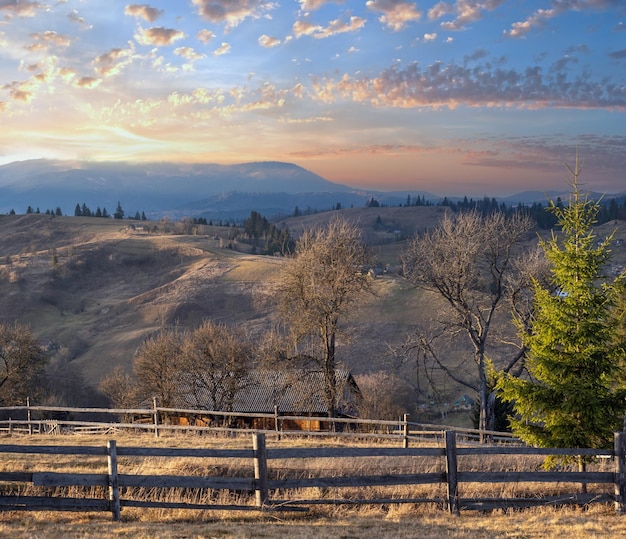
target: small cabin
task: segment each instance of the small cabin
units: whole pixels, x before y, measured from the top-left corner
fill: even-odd
[[[192,381],[182,390],[176,406],[188,409],[224,411],[245,414],[273,414],[277,411],[280,416],[297,416],[302,419],[284,420],[280,422],[285,430],[326,430],[329,422],[314,418],[327,417],[329,412],[325,396],[324,372],[299,369],[283,370],[254,370],[237,380],[230,383],[230,395],[225,383],[211,391],[212,387],[207,383],[203,388],[198,381]],[[361,397],[359,389],[351,373],[345,370],[337,370],[335,374],[338,394],[337,417],[355,417],[358,403]],[[243,415],[234,417],[234,423],[242,428],[271,429],[275,427],[274,418],[256,418]],[[190,424],[207,426],[209,422],[207,416],[193,418],[172,418],[172,422],[183,425]]]

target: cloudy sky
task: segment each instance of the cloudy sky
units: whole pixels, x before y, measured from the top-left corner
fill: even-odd
[[[566,188],[568,163],[574,163],[577,146],[584,168],[582,180],[591,189],[612,193],[626,190],[626,1],[620,0],[175,0],[133,4],[116,0],[0,0],[0,163],[39,157],[88,160],[175,161],[226,163],[272,160],[296,163],[333,181],[356,186],[389,190],[422,189],[439,194],[504,195],[525,189]]]

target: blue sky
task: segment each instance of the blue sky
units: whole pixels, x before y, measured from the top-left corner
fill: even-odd
[[[111,0],[0,0],[0,163],[39,157],[107,161],[168,161],[229,163],[274,160],[296,163],[333,181],[365,188],[426,190],[439,194],[502,195],[528,189],[567,189],[567,163],[574,162],[577,147],[584,167],[582,180],[589,189],[611,193],[626,191],[626,3],[622,0],[458,0],[449,2],[390,0],[335,1],[319,0],[176,0],[133,4]]]

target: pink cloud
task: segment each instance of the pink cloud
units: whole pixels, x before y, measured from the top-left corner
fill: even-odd
[[[502,4],[506,0],[457,0],[455,3],[442,1],[438,3],[429,10],[428,15],[430,20],[435,20],[454,13],[455,17],[452,21],[445,21],[441,23],[441,27],[447,30],[462,30],[468,25],[483,18],[483,12],[493,11]]]
[[[393,66],[374,78],[354,78],[344,75],[337,80],[327,78],[314,84],[318,99],[329,102],[342,98],[366,102],[382,107],[411,108],[425,107],[454,109],[462,104],[472,107],[498,107],[535,109],[547,107],[576,108],[626,109],[626,88],[606,81],[596,81],[584,76],[570,77],[567,70],[568,62],[555,63],[547,73],[537,66],[519,70],[493,66],[489,64],[465,65],[436,63],[424,68],[415,62],[403,69]]]
[[[98,78],[86,76],[80,78],[76,81],[75,86],[80,88],[91,89],[98,87],[101,84],[102,80]]]
[[[271,10],[276,6],[273,2],[266,0],[193,0],[193,4],[197,6],[200,15],[204,18],[214,23],[221,23],[225,22],[229,27],[234,27],[244,20],[248,18],[256,19],[266,12]]]
[[[161,27],[151,27],[153,28],[146,29],[140,28],[135,35],[137,42],[143,45],[150,45],[165,46],[170,45],[176,41],[185,38],[186,34],[179,30]]]
[[[185,59],[190,62],[194,62],[199,60],[205,56],[197,53],[193,48],[189,47],[179,47],[174,50],[174,54],[175,54]]]
[[[125,7],[124,14],[131,16],[143,19],[148,22],[152,23],[156,21],[164,12],[164,11],[150,6],[146,4],[131,4],[126,6]]]
[[[0,10],[6,13],[8,17],[16,16],[25,17],[34,17],[38,9],[46,9],[46,5],[38,2],[23,0],[2,0],[0,3]]]
[[[132,60],[134,49],[126,49],[117,48],[109,50],[110,51],[97,57],[94,62],[96,71],[100,76],[105,77],[115,75],[120,73],[124,67],[128,66]]]
[[[198,40],[206,44],[212,39],[215,37],[215,32],[214,34],[211,30],[203,29],[198,32],[197,37]]]
[[[324,27],[313,24],[305,20],[296,21],[293,26],[293,31],[296,39],[306,35],[310,36],[316,39],[324,39],[339,34],[357,31],[364,27],[366,21],[362,18],[354,16],[353,15],[347,23],[338,19],[329,22],[328,26]]]
[[[388,28],[394,31],[399,31],[405,28],[409,22],[416,22],[421,18],[422,14],[418,9],[416,3],[403,0],[368,0],[365,5],[372,11],[380,12],[383,14],[379,17],[379,21]]]
[[[262,47],[267,48],[271,48],[280,45],[281,42],[280,39],[266,35],[264,34],[258,38],[258,42]]]
[[[513,38],[518,38],[527,34],[537,27],[542,27],[545,23],[545,21],[555,16],[558,13],[553,9],[547,10],[539,9],[530,17],[524,21],[515,22],[511,25],[511,29],[503,31],[503,35]]]
[[[69,46],[71,44],[71,40],[69,36],[63,34],[59,34],[54,31],[45,31],[43,32],[31,34],[31,38],[45,47],[52,46],[60,47],[64,48]]]
[[[215,56],[219,56],[230,53],[231,47],[228,43],[223,42],[220,47],[213,52],[214,57]]]

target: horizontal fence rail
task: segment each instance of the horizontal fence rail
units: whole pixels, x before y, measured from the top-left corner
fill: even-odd
[[[415,422],[410,422],[407,414],[398,420],[385,420],[350,418],[331,418],[324,416],[283,415],[276,407],[273,413],[253,413],[158,407],[155,398],[152,408],[90,408],[35,406],[29,404],[22,406],[0,407],[0,432],[56,435],[68,432],[91,434],[113,434],[117,431],[128,430],[152,432],[158,437],[162,432],[248,432],[252,431],[279,436],[317,436],[350,437],[397,440],[406,448],[412,440],[443,440],[443,430],[454,430],[462,440],[471,441],[486,440],[503,443],[520,443],[511,433],[499,432]],[[91,416],[90,420],[76,419],[81,416]]]
[[[85,456],[106,458],[107,473],[64,473],[52,471],[0,471],[0,510],[109,511],[119,521],[123,507],[202,509],[206,510],[307,511],[307,506],[325,504],[369,504],[432,503],[444,506],[454,515],[463,510],[526,507],[542,504],[584,504],[614,501],[616,511],[622,515],[626,509],[626,464],[624,433],[616,433],[613,450],[535,448],[502,446],[466,447],[458,446],[458,434],[447,430],[441,447],[267,447],[265,433],[252,433],[252,447],[248,449],[217,449],[118,447],[115,440],[108,441],[107,447],[0,444],[0,462],[8,454],[36,455],[57,455],[63,457]],[[242,477],[228,477],[217,471],[211,475],[131,474],[119,468],[129,466],[128,459],[135,457],[216,459],[225,465],[215,470],[232,470],[228,464],[237,459],[245,463],[239,469],[248,473]],[[612,471],[514,470],[489,471],[487,464],[489,458],[503,455],[562,456],[602,459],[603,464],[612,463]],[[612,486],[613,493],[606,489],[590,493],[569,492],[559,495],[535,495],[515,498],[463,496],[463,489],[470,483],[492,484],[497,483],[517,484],[538,482]],[[250,494],[250,502],[246,504],[188,503],[181,499],[154,500],[133,498],[133,489],[191,489],[222,490]],[[29,483],[34,487],[49,488],[80,487],[91,493],[97,487],[104,493],[102,498],[61,495],[8,495],[16,483]],[[363,497],[377,487],[385,488],[398,485],[414,487],[421,485],[442,485],[446,493],[439,497],[410,496],[411,489],[404,489],[401,495]],[[430,459],[440,463],[440,471],[400,473],[389,463],[392,459]],[[377,457],[376,465],[364,468],[378,473],[334,475],[328,473],[332,464],[348,458],[351,463]],[[469,471],[459,464],[461,460],[478,456],[484,471]],[[310,459],[328,459],[328,465],[321,465],[321,476],[314,476],[306,466]],[[345,495],[338,497],[321,496],[328,489],[349,489]],[[283,475],[286,469],[294,472],[290,478]],[[311,492],[317,495],[306,497],[302,495]]]

